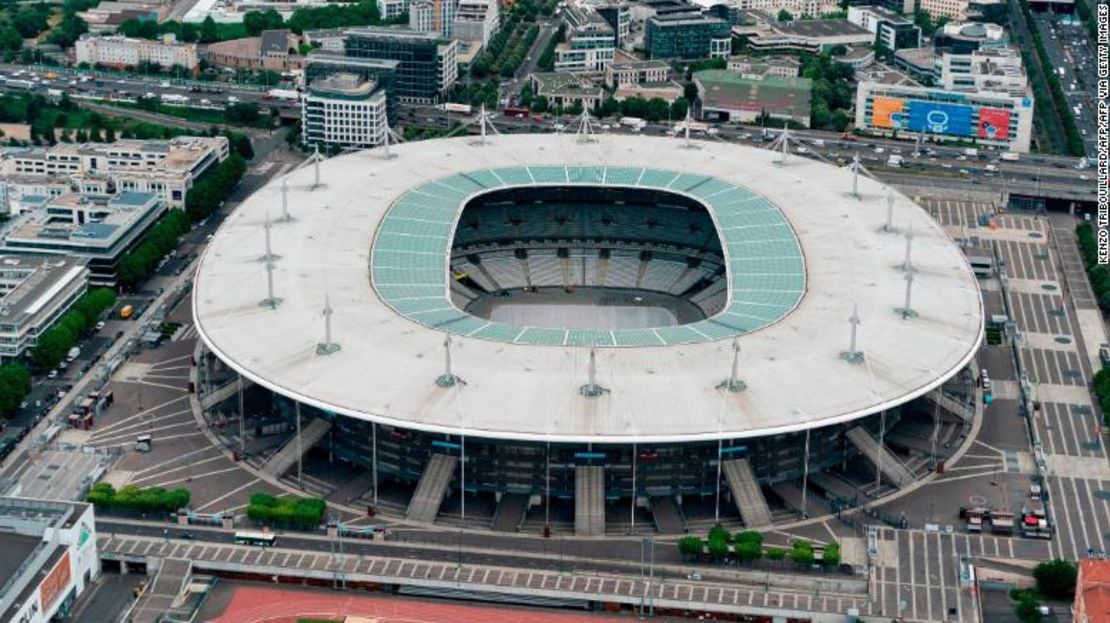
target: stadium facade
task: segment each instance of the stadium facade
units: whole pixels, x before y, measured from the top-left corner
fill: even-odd
[[[827,164],[734,145],[632,136],[520,135],[426,141],[343,156],[298,170],[258,191],[227,220],[205,252],[194,288],[194,314],[204,346],[202,398],[214,420],[237,411],[224,382],[247,381],[258,434],[302,420],[302,435],[265,454],[263,468],[279,475],[292,466],[300,449],[314,445],[331,460],[367,470],[371,500],[395,491],[409,520],[431,522],[449,506],[461,515],[488,506],[493,521],[558,516],[587,536],[613,530],[614,516],[674,528],[668,517],[733,514],[749,526],[764,525],[801,476],[869,459],[890,486],[905,486],[914,472],[881,442],[915,404],[967,368],[981,341],[983,316],[979,287],[962,253],[922,209],[883,185]],[[788,491],[769,504],[776,482]]]

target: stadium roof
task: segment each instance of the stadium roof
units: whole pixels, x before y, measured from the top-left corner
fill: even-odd
[[[482,169],[440,178],[415,187],[397,201],[379,226],[371,257],[372,282],[380,297],[398,312],[427,327],[468,337],[556,346],[661,346],[717,340],[753,331],[775,322],[792,309],[802,297],[805,281],[804,259],[792,230],[775,205],[748,190],[710,176],[653,168],[613,166],[535,166]],[[593,331],[510,325],[478,318],[458,309],[450,300],[442,252],[451,247],[460,206],[471,195],[492,190],[539,184],[609,186],[624,186],[665,191],[697,198],[712,210],[734,274],[744,275],[744,280],[732,280],[731,306],[710,319],[684,325],[658,328]]]
[[[324,187],[312,190],[312,166],[289,174],[289,205],[296,219],[272,226],[276,310],[259,304],[267,295],[263,222],[280,216],[281,184],[275,181],[254,194],[227,219],[204,253],[195,286],[194,311],[200,336],[218,356],[247,377],[275,391],[332,412],[407,428],[484,437],[579,442],[666,442],[761,436],[847,421],[887,409],[929,391],[967,365],[981,338],[983,313],[977,283],[963,255],[924,211],[903,196],[894,197],[894,222],[901,232],[913,223],[913,318],[896,312],[905,297],[904,235],[884,232],[887,188],[861,177],[861,200],[850,196],[851,173],[796,156],[784,166],[773,164],[778,154],[722,142],[700,143],[688,150],[680,139],[609,134],[585,145],[571,135],[508,135],[491,137],[483,147],[470,137],[395,145],[392,160],[376,150],[334,158],[321,165]],[[734,394],[718,387],[730,374],[733,329],[704,337],[644,340],[656,346],[601,347],[597,354],[597,382],[610,391],[592,399],[578,392],[588,379],[589,349],[562,329],[544,337],[544,344],[523,343],[524,334],[477,335],[493,323],[444,308],[451,232],[466,199],[492,188],[541,180],[551,184],[597,184],[599,174],[605,183],[669,187],[703,201],[719,227],[729,268],[730,312],[753,303],[762,263],[746,264],[746,243],[729,232],[761,223],[730,219],[764,218],[781,233],[773,249],[791,262],[785,218],[804,254],[806,292],[792,312],[742,327],[739,373],[748,389]],[[865,360],[856,365],[841,358],[849,343],[849,316],[856,304],[862,321],[858,343]],[[466,382],[444,389],[434,382],[444,371],[444,330],[453,332],[453,371]],[[330,301],[336,353],[318,354],[317,345],[324,340],[324,298]],[[428,314],[404,304],[430,300]]]

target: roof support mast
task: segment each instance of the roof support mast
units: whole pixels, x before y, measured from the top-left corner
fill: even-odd
[[[855,364],[861,363],[864,359],[864,353],[857,349],[858,328],[861,323],[858,313],[858,305],[854,305],[852,314],[848,319],[851,326],[850,343],[849,350],[841,353],[841,358],[850,363]]]
[[[330,305],[329,297],[325,294],[325,305],[322,314],[325,321],[325,340],[317,345],[316,352],[321,355],[330,355],[340,350],[340,345],[332,340],[332,319],[333,311]]]

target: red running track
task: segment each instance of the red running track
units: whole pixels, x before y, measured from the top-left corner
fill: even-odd
[[[345,616],[364,616],[378,623],[593,623],[612,618],[582,614],[418,601],[414,600],[338,593],[324,594],[302,591],[292,591],[266,587],[237,587],[223,613],[208,623],[293,623],[302,618],[332,619],[342,621]]]

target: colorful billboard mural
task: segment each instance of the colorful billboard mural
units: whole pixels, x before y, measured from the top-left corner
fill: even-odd
[[[69,583],[71,578],[70,560],[69,553],[66,552],[42,582],[39,587],[39,593],[42,612],[49,612],[49,610],[62,595]]]
[[[957,136],[973,136],[972,120],[973,106],[914,100],[909,102],[908,129],[912,131]]]
[[[902,127],[901,122],[902,114],[905,108],[905,99],[877,96],[872,99],[872,114],[871,125],[874,127],[883,128],[898,129]]]
[[[979,108],[979,118],[977,135],[981,138],[992,139],[1007,139],[1011,136],[1009,127],[1011,118],[1011,114],[1009,110],[990,108]]]

